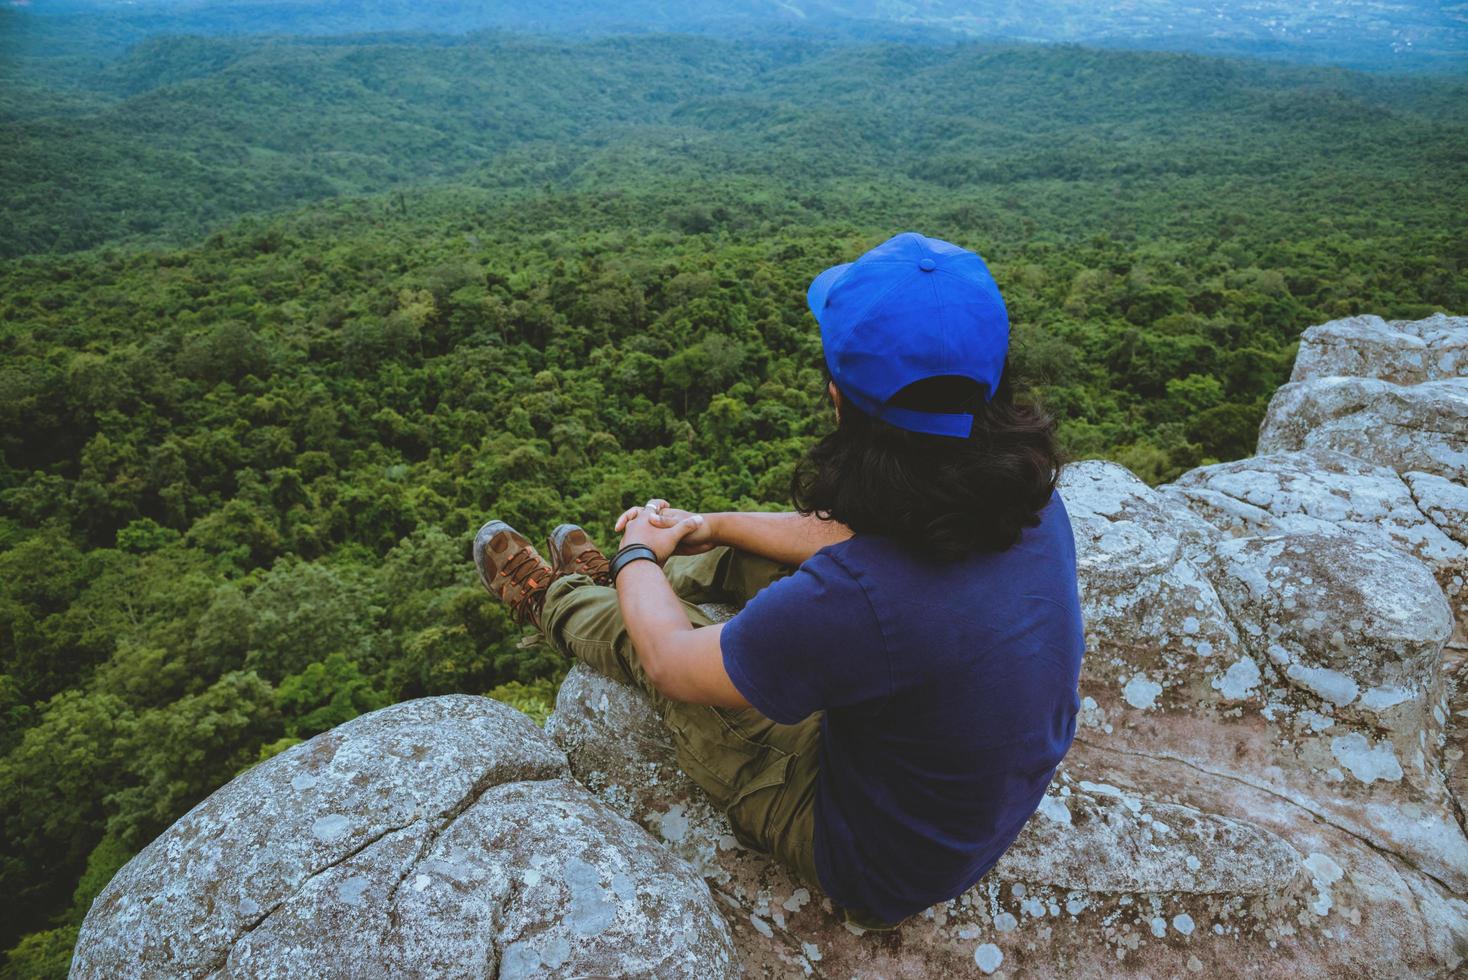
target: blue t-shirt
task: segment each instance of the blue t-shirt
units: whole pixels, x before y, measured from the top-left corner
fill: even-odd
[[[757,710],[777,723],[792,724],[824,709],[814,837],[815,864],[826,894],[841,905],[894,922],[967,891],[997,861],[1038,806],[1056,767],[1073,740],[1079,703],[1078,679],[1084,645],[1073,532],[1058,490],[1033,526],[1004,553],[979,553],[949,564],[924,561],[882,537],[861,535],[821,549],[791,575],[766,586],[722,630],[723,661],[734,685]]]

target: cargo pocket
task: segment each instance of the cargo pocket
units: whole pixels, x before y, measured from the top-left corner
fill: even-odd
[[[665,721],[674,738],[680,767],[709,794],[713,803],[729,817],[735,837],[746,846],[765,849],[771,808],[786,780],[791,757],[784,750],[757,739],[756,721],[707,706],[679,705],[667,713]]]
[[[770,749],[774,754],[766,766],[749,783],[739,786],[725,811],[730,823],[733,835],[742,845],[767,853],[773,852],[772,821],[787,781],[791,759],[788,754],[778,749]]]

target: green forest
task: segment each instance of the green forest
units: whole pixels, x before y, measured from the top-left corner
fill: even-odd
[[[1459,77],[1401,77],[1186,55],[979,43],[825,43],[806,38],[439,36],[157,37],[118,49],[0,16],[0,526],[0,941],[7,977],[62,977],[86,907],[115,871],[177,817],[243,769],[360,713],[407,698],[450,692],[491,693],[542,717],[565,665],[525,637],[479,586],[468,555],[474,529],[497,516],[538,537],[568,519],[608,541],[615,514],[652,494],[698,509],[784,507],[794,460],[826,427],[819,340],[803,296],[812,275],[908,228],[964,244],[987,257],[1011,309],[1014,364],[1057,418],[1069,457],[1112,457],[1155,484],[1199,464],[1249,455],[1270,393],[1287,379],[1300,332],[1311,324],[1366,311],[1397,319],[1468,310],[1468,85]]]

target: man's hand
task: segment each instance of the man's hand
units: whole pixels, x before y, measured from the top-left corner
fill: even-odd
[[[654,498],[642,507],[632,508],[619,517],[614,529],[623,534],[621,545],[642,544],[652,548],[660,564],[673,554],[696,554],[709,550],[713,544],[705,516],[671,508],[666,501]]]
[[[617,593],[619,607],[637,655],[649,678],[664,695],[673,700],[735,708],[749,708],[749,703],[735,687],[724,666],[720,641],[723,624],[694,627],[683,605],[661,570],[635,560],[619,571]],[[650,547],[660,563],[686,547],[702,552],[710,547],[708,523],[704,516],[673,510],[666,502],[655,498],[642,507],[630,509],[619,518],[614,527],[623,534],[622,545],[641,544]]]
[[[653,498],[645,506],[628,509],[617,521],[616,530],[620,532],[637,522],[645,525],[637,533],[648,533],[654,529],[678,530],[680,534],[671,554],[699,554],[721,545],[748,552],[785,565],[798,566],[824,547],[844,541],[853,535],[847,525],[831,520],[822,520],[813,514],[758,512],[737,512],[696,515],[672,507],[664,500]],[[702,517],[702,524],[689,527],[688,522],[695,517]],[[641,542],[642,538],[625,538],[623,543]]]

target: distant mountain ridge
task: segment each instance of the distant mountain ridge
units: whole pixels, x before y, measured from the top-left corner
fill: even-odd
[[[410,30],[458,33],[493,28],[571,34],[662,31],[722,33],[783,32],[865,40],[972,38],[1010,39],[1261,56],[1379,70],[1463,70],[1468,63],[1468,6],[1413,0],[1321,0],[1308,6],[1286,0],[1222,0],[1184,5],[1172,0],[1123,0],[1105,5],[1059,0],[711,0],[694,4],[640,0],[612,4],[599,0],[496,0],[471,6],[452,2],[413,3],[408,0],[252,0],[119,2],[115,0],[31,0],[26,9],[35,13],[106,14],[121,21],[122,34],[187,33],[331,33]]]
[[[187,240],[243,214],[345,195],[381,192],[451,180],[508,193],[546,187],[594,192],[655,182],[685,190],[711,175],[741,174],[768,188],[838,179],[915,180],[937,195],[1040,181],[1202,180],[1214,200],[1231,177],[1286,172],[1295,179],[1359,165],[1382,173],[1359,194],[1377,198],[1381,213],[1401,214],[1407,206],[1382,168],[1427,169],[1413,185],[1419,192],[1455,167],[1468,121],[1466,88],[1458,79],[1401,79],[1198,57],[977,42],[960,45],[831,45],[668,36],[568,40],[489,33],[468,37],[161,37],[140,42],[120,58],[95,64],[83,94],[70,59],[34,60],[60,77],[40,97],[77,99],[50,112],[23,82],[0,107],[0,138],[16,149],[0,160],[0,257],[81,249],[128,239]]]

